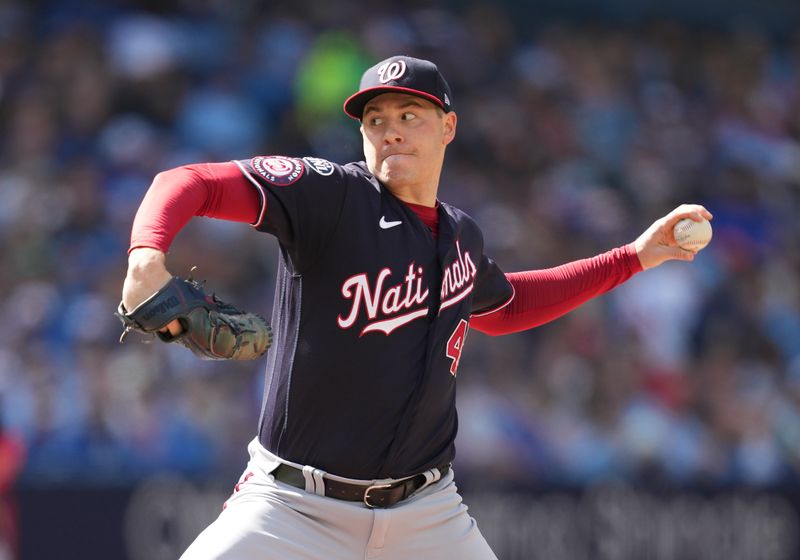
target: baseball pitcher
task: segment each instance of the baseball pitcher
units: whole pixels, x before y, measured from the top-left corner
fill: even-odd
[[[504,273],[485,251],[481,229],[466,213],[436,197],[446,149],[456,136],[457,122],[452,91],[433,62],[395,55],[365,71],[358,91],[344,102],[344,111],[360,123],[365,160],[342,165],[314,157],[259,156],[230,162],[189,165],[157,174],[140,207],[133,224],[128,269],[118,313],[126,329],[153,333],[166,342],[179,342],[206,359],[252,359],[267,351],[266,386],[257,434],[249,446],[250,460],[217,520],[204,530],[181,558],[185,560],[317,560],[381,558],[387,560],[486,560],[495,558],[456,490],[452,465],[457,427],[455,392],[461,355],[470,327],[492,335],[516,332],[545,323],[624,282],[634,274],[672,259],[691,261],[695,254],[676,245],[672,227],[682,219],[712,219],[702,205],[683,205],[657,221],[632,243],[594,257],[546,270]],[[194,280],[171,277],[164,260],[174,236],[195,215],[250,223],[256,230],[276,236],[280,246],[278,279],[271,322],[222,301]]]

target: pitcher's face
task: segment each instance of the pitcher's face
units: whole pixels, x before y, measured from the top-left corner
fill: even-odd
[[[400,93],[386,93],[377,96],[368,102],[364,109],[361,128],[366,162],[370,171],[384,184],[391,188],[411,187],[433,180],[437,182],[444,159],[445,148],[455,136],[456,117],[454,112],[445,113],[434,104],[417,96]]]

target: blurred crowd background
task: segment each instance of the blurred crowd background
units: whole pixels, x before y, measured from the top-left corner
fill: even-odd
[[[263,154],[312,155],[343,162],[362,158],[357,124],[340,109],[366,67],[391,54],[404,53],[436,60],[451,84],[459,120],[457,139],[448,151],[440,198],[466,209],[484,229],[488,250],[505,271],[550,267],[629,243],[653,221],[681,202],[701,202],[715,214],[713,243],[691,264],[671,263],[648,272],[554,323],[523,333],[494,339],[470,332],[459,374],[460,430],[456,468],[464,485],[584,486],[607,480],[674,486],[771,486],[799,481],[800,467],[800,32],[771,33],[745,19],[723,27],[659,18],[626,23],[536,17],[513,3],[371,3],[368,10],[354,3],[222,1],[118,2],[2,0],[0,12],[0,430],[5,432],[0,463],[0,493],[16,476],[23,485],[124,485],[163,471],[234,482],[246,460],[245,445],[256,433],[265,363],[201,363],[185,350],[132,336],[120,346],[121,325],[112,314],[120,298],[131,220],[155,173],[190,162],[235,160]],[[277,244],[245,225],[196,218],[176,239],[167,262],[172,273],[185,275],[193,265],[217,292],[241,307],[270,315]]]

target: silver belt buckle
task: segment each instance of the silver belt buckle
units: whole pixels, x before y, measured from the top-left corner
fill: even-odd
[[[369,498],[370,491],[380,489],[392,488],[393,484],[389,483],[387,484],[378,484],[369,486],[365,491],[363,499],[363,503],[369,508],[373,509],[379,507],[379,505],[374,505],[370,503]]]

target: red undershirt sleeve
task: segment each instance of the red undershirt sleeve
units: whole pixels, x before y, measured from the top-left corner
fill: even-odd
[[[205,163],[184,166],[159,173],[154,179],[137,212],[132,226],[130,250],[140,247],[150,247],[167,252],[175,236],[194,216],[203,216],[239,222],[254,224],[259,220],[264,204],[259,193],[233,162],[221,163]]]
[[[493,313],[470,319],[470,327],[489,335],[509,334],[532,328],[553,320],[576,308],[590,299],[614,288],[642,270],[635,248],[632,243],[591,258],[576,261],[549,269],[510,273],[505,274],[515,290],[515,295],[510,304]]]

